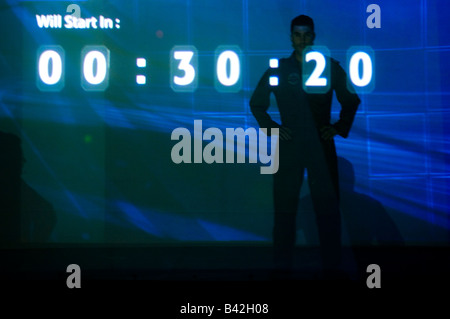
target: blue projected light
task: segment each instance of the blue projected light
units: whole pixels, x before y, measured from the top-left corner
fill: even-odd
[[[192,132],[194,121],[200,121],[223,132],[229,129],[258,129],[259,125],[249,106],[252,95],[262,77],[267,91],[283,91],[286,81],[311,94],[324,105],[332,98],[331,125],[340,120],[342,95],[326,95],[336,85],[345,86],[362,100],[347,138],[335,137],[338,155],[351,163],[354,176],[354,190],[372,203],[379,202],[386,212],[382,217],[395,225],[402,240],[409,244],[450,244],[450,165],[450,50],[448,10],[442,10],[444,1],[418,0],[405,5],[394,1],[380,0],[368,12],[369,2],[360,0],[349,3],[330,0],[312,1],[241,0],[222,2],[143,0],[75,1],[76,7],[65,1],[8,1],[2,6],[0,24],[3,31],[0,46],[0,129],[22,137],[25,159],[23,177],[54,205],[60,223],[53,233],[59,242],[112,241],[156,243],[163,239],[177,241],[269,241],[272,235],[273,212],[272,179],[260,175],[260,165],[251,162],[218,164],[214,161],[183,165],[173,163],[171,132],[180,127]],[[291,19],[305,13],[314,19],[315,45],[303,53],[302,74],[298,70],[283,69],[294,52],[289,32]],[[220,134],[211,134],[211,139],[196,144],[218,158],[226,151],[226,142],[220,143]],[[332,78],[331,59],[336,60],[348,76],[348,83],[334,83]],[[267,111],[273,121],[283,125],[273,93]],[[195,139],[180,138],[183,152],[194,151]],[[250,139],[247,135],[240,154],[250,154]],[[83,205],[80,198],[97,198],[97,205]],[[93,236],[83,237],[90,223]],[[309,193],[306,182],[300,195]],[[347,172],[340,172],[340,180],[345,180]],[[364,229],[360,218],[356,226]]]

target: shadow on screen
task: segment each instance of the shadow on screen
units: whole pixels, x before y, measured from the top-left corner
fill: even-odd
[[[52,205],[22,179],[22,169],[25,161],[22,150],[20,138],[15,135],[0,131],[0,217],[0,245],[5,246],[14,246],[24,243],[40,243],[48,241],[56,223],[56,215]]]
[[[352,163],[345,158],[339,157],[338,160],[339,169],[341,208],[341,213],[343,224],[343,242],[348,241],[349,246],[391,246],[389,245],[402,246],[405,244],[400,232],[396,225],[381,202],[365,194],[359,193],[355,191],[355,173]],[[313,245],[318,244],[318,238],[315,217],[312,207],[311,197],[307,195],[301,198],[299,208],[300,211],[297,225],[297,229],[303,233],[305,242],[309,245]]]

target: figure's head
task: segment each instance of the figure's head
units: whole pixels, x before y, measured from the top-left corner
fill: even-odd
[[[296,17],[291,21],[291,39],[292,45],[297,54],[301,55],[304,49],[309,46],[313,45],[315,37],[314,27],[314,23],[312,18],[308,16],[304,15],[300,15]]]

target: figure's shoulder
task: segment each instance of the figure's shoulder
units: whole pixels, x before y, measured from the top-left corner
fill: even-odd
[[[289,57],[283,57],[278,59],[278,68],[282,68],[283,69],[287,68],[291,68],[292,66],[297,64],[296,59],[291,56]]]
[[[329,59],[332,65],[335,66],[340,66],[340,61],[336,60],[335,58],[329,57]]]
[[[296,54],[294,51],[289,55],[284,56],[282,59],[279,60],[282,60],[287,63],[289,62],[290,63],[294,62],[295,63],[297,62],[296,55]]]
[[[272,75],[282,73],[292,68],[292,59],[288,57],[283,57],[279,58],[272,58],[277,61],[275,62],[277,63],[271,64],[274,62],[270,61],[270,65],[266,70],[266,75]]]
[[[278,59],[279,61],[279,63],[285,63],[289,61],[290,60],[292,59],[289,57],[285,57]]]
[[[341,74],[345,73],[345,71],[340,62],[341,61],[339,61],[335,59],[330,57],[329,59],[330,61],[331,68],[331,72],[335,73],[336,74]]]

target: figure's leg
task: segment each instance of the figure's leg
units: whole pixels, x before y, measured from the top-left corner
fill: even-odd
[[[337,165],[337,158],[333,142],[333,146],[327,145],[324,146],[323,159],[318,158],[315,162],[308,166],[308,180],[316,218],[324,270],[325,269],[337,270],[340,266],[341,260],[341,218],[339,206],[339,195]]]
[[[331,141],[323,143],[323,146],[324,154],[331,180],[332,185],[335,191],[338,203],[339,205],[340,201],[339,179],[338,168],[338,160],[334,141]]]
[[[298,207],[300,190],[303,181],[304,167],[300,165],[293,152],[288,152],[290,145],[287,145],[280,154],[280,163],[278,172],[274,176],[274,186],[273,190],[274,198],[274,223],[273,232],[274,254],[274,260],[276,268],[291,268],[293,263],[293,256],[296,239],[296,218]],[[280,146],[280,151],[285,144]]]

